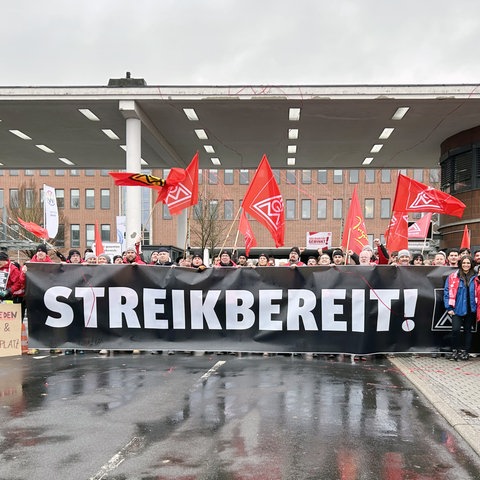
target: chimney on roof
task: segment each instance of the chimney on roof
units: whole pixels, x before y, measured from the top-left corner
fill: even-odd
[[[115,79],[109,79],[108,84],[109,87],[142,87],[147,85],[144,79],[131,78],[131,73],[127,71],[125,78]]]

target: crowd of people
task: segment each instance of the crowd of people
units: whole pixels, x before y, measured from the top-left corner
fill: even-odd
[[[221,250],[209,265],[205,264],[201,254],[185,254],[172,261],[169,249],[163,246],[150,253],[149,259],[145,259],[139,242],[128,246],[122,254],[111,257],[104,253],[97,256],[91,248],[86,249],[83,254],[77,249],[70,249],[66,257],[58,250],[51,250],[62,263],[71,264],[98,265],[104,264],[141,265],[190,268],[202,271],[210,267],[217,268],[227,267],[240,268],[249,268],[277,266],[295,268],[299,267],[352,265],[369,266],[379,265],[414,266],[430,265],[448,267],[453,270],[446,278],[444,289],[444,306],[452,321],[452,351],[449,359],[454,360],[469,360],[474,324],[480,321],[480,250],[475,250],[472,254],[468,248],[451,248],[446,251],[437,251],[432,258],[426,258],[420,253],[412,253],[406,249],[389,253],[379,239],[375,239],[373,248],[367,244],[358,254],[351,251],[344,252],[341,248],[324,248],[318,250],[318,255],[310,255],[306,258],[301,249],[295,246],[290,249],[287,259],[280,260],[261,252],[256,261],[241,253],[237,256],[225,249]],[[25,312],[25,286],[28,263],[52,262],[47,245],[42,243],[37,246],[31,259],[22,266],[10,259],[6,251],[0,251],[0,301],[9,301],[22,304],[22,318]]]

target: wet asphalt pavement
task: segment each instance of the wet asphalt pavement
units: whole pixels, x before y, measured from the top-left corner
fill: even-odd
[[[349,358],[333,360],[322,357],[307,359],[301,356],[159,355],[119,354],[105,358],[91,353],[84,355],[47,355],[0,358],[0,480],[34,479],[174,479],[179,480],[302,479],[463,480],[480,478],[480,460],[448,424],[431,408],[385,357],[353,364]]]

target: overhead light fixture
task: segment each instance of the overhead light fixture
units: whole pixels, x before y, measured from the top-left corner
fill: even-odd
[[[214,147],[210,145],[204,145],[204,148],[207,153],[215,153]]]
[[[293,153],[293,154],[297,152],[297,146],[295,145],[288,145],[287,149],[288,153]]]
[[[121,139],[112,131],[114,130],[108,129],[102,129],[102,132],[109,138],[113,140],[117,140]]]
[[[374,144],[370,152],[372,153],[376,153],[381,152],[379,151],[383,148],[383,144]]]
[[[367,157],[367,159],[366,157],[362,163],[362,165],[367,165],[371,164],[374,159],[373,157]]]
[[[221,165],[221,163],[219,159],[220,158],[212,157],[211,160],[212,164],[217,166]]]
[[[148,166],[148,164],[142,157],[141,159],[141,165],[145,165]]]
[[[189,121],[198,121],[199,119],[194,109],[192,108],[183,108],[183,110]]]
[[[126,145],[120,145],[120,148],[125,151],[127,151],[127,149]]]
[[[45,145],[39,144],[41,145],[34,145],[38,148],[43,151],[47,153],[55,153],[54,151]]]
[[[287,165],[290,166],[294,166],[296,162],[296,159],[293,157],[288,157],[287,160]]]
[[[408,111],[410,107],[399,107],[396,111],[392,117],[392,120],[401,120],[405,116]]]
[[[59,160],[64,163],[71,166],[76,165],[73,162],[68,159],[63,157],[59,157]]]
[[[87,109],[78,109],[80,113],[81,113],[88,119],[92,121],[100,121],[100,120],[91,110]]]
[[[288,132],[288,137],[290,140],[294,140],[298,139],[299,131],[298,129],[289,129]]]
[[[27,140],[33,140],[29,136],[19,130],[9,130],[9,132],[13,134],[22,139]]]
[[[301,109],[299,108],[290,108],[289,111],[289,120],[292,121],[299,121],[300,119],[300,115]]]
[[[394,128],[384,128],[382,132],[379,137],[379,139],[383,139],[381,140],[387,139],[390,137],[394,130]]]
[[[208,139],[208,137],[206,131],[203,129],[195,129],[195,133],[199,139],[203,140]]]
[[[4,166],[4,164],[0,162],[0,166]]]

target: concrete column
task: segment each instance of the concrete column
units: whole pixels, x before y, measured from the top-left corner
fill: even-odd
[[[126,120],[126,169],[128,172],[139,173],[141,170],[141,119],[129,116]],[[132,243],[132,235],[141,233],[141,187],[129,186],[125,188],[125,192],[126,238],[127,245]]]
[[[177,246],[183,250],[185,248],[187,235],[187,215],[188,209],[184,209],[181,213],[177,215]]]

